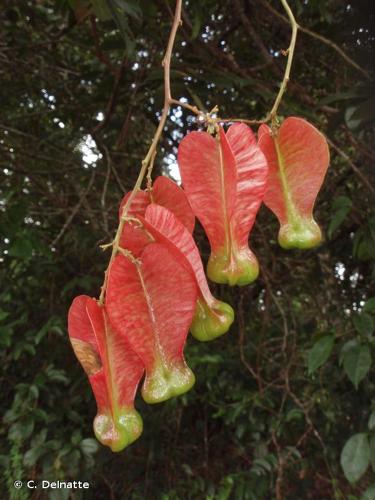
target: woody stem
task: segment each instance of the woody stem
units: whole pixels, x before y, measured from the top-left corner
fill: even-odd
[[[281,83],[280,88],[272,108],[265,120],[267,122],[271,120],[273,123],[277,115],[278,109],[282,99],[287,87],[290,77],[290,73],[292,65],[297,36],[298,29],[298,25],[295,18],[293,13],[287,1],[288,0],[280,0],[288,16],[292,29],[292,34],[290,44],[286,52],[288,56],[287,62],[283,79]]]
[[[153,164],[152,160],[156,152],[157,146],[162,134],[172,101],[170,86],[170,68],[172,53],[176,35],[178,28],[181,23],[181,14],[182,0],[176,0],[176,4],[174,17],[165,54],[162,63],[164,70],[164,104],[162,114],[157,128],[148,151],[142,162],[141,168],[133,190],[123,208],[116,234],[112,244],[112,251],[109,263],[105,273],[104,281],[101,290],[99,299],[99,303],[103,305],[107,286],[108,276],[110,267],[118,251],[120,239],[130,206],[138,190],[140,189],[148,169]]]

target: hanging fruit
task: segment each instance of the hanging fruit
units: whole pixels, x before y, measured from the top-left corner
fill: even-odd
[[[165,207],[172,211],[175,215],[187,229],[192,234],[195,224],[195,218],[185,193],[177,184],[167,177],[159,176],[155,180],[151,191],[139,191],[135,194],[128,211],[128,217],[133,217],[144,216],[147,206],[153,202]],[[146,245],[152,241],[147,233],[134,221],[128,221],[125,225],[122,232],[120,240],[120,246],[125,249],[129,250],[135,257],[139,257]],[[124,197],[119,208],[119,218],[121,218],[123,209],[132,192],[128,192]]]
[[[314,247],[320,243],[322,238],[321,231],[313,217],[313,209],[316,198],[324,179],[329,163],[329,151],[327,142],[323,134],[312,125],[303,119],[295,117],[288,117],[274,134],[266,124],[261,126],[258,133],[259,145],[267,159],[269,167],[269,176],[264,201],[265,205],[277,216],[280,224],[278,239],[280,245],[285,249],[296,248],[306,249]]]
[[[144,372],[144,366],[140,359],[131,349],[125,338],[114,331],[109,322],[104,310],[93,298],[83,295],[75,298],[69,310],[68,321],[69,336],[74,351],[89,379],[97,404],[97,414],[94,420],[94,431],[97,438],[101,443],[108,446],[114,451],[120,451],[133,442],[141,435],[143,426],[141,417],[134,408],[134,399],[138,384]]]
[[[128,256],[118,255],[114,260],[109,271],[106,299],[106,306],[110,320],[117,331],[125,338],[145,365],[146,375],[142,390],[143,399],[149,403],[157,403],[188,391],[195,382],[195,376],[186,364],[183,353],[186,338],[194,313],[197,296],[197,286],[191,275],[164,245],[157,243],[151,243],[143,251],[139,260]]]
[[[211,246],[211,253],[207,268],[207,273],[211,281],[233,285],[245,285],[255,280],[259,272],[258,262],[248,245],[248,238],[264,194],[268,171],[266,159],[256,142],[254,135],[250,128],[243,124],[233,124],[226,133],[220,126],[217,137],[213,137],[206,132],[192,132],[185,137],[180,144],[178,152],[178,160],[184,189],[193,210],[205,230]]]
[[[128,215],[133,217],[144,216],[147,206],[151,203],[155,203],[171,210],[174,214],[188,230],[192,234],[195,224],[195,217],[185,193],[174,181],[164,176],[158,176],[154,182],[151,191],[138,191],[133,199],[129,210]],[[131,193],[129,191],[124,197],[120,205],[119,212],[119,217],[121,217],[123,208]]]
[[[190,329],[192,335],[200,341],[206,341],[211,340],[227,332],[234,319],[234,312],[231,306],[213,297],[208,286],[199,252],[194,240],[190,233],[171,211],[165,208],[155,204],[150,204],[147,209],[144,218],[140,217],[144,227],[155,240],[165,245],[184,267],[188,270],[195,280],[199,291],[196,306],[194,317]]]

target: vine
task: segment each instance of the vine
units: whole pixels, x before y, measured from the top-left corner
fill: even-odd
[[[206,113],[196,107],[173,98],[171,93],[170,68],[174,44],[178,29],[181,24],[182,0],[176,0],[175,10],[166,50],[162,63],[164,71],[164,103],[161,117],[157,128],[148,151],[142,162],[139,174],[133,189],[123,208],[115,236],[112,243],[101,245],[102,250],[112,247],[109,263],[106,269],[99,299],[99,304],[103,305],[107,286],[109,270],[120,248],[120,239],[125,224],[128,220],[127,215],[135,195],[139,191],[144,180],[147,175],[147,188],[150,192],[152,188],[151,176],[159,142],[172,105],[176,105],[188,110],[197,116],[200,121],[210,127],[216,127],[217,123],[239,122],[249,124],[262,124],[271,122],[273,130],[277,129],[277,113],[288,84],[294,55],[298,29],[298,25],[287,0],[280,0],[288,16],[292,29],[291,41],[288,48],[282,53],[288,57],[284,75],[280,88],[270,112],[262,119],[248,119],[230,118],[224,119],[217,116],[218,106],[214,107],[210,112]]]

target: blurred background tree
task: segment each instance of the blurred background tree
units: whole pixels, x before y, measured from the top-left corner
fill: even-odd
[[[279,111],[281,116],[302,115],[325,133],[331,146],[332,164],[316,207],[317,219],[326,232],[324,244],[312,251],[283,251],[277,244],[277,221],[262,207],[250,240],[263,269],[256,283],[244,288],[214,287],[215,294],[233,305],[238,316],[229,334],[207,346],[190,339],[185,353],[198,381],[187,395],[150,408],[137,399],[137,407],[144,418],[145,434],[121,455],[97,445],[92,431],[95,403],[87,381],[71,349],[66,332],[66,314],[73,297],[82,293],[97,297],[108,258],[98,247],[114,236],[119,200],[133,185],[160,116],[163,100],[163,87],[161,62],[173,16],[174,3],[166,0],[110,0],[4,1],[1,10],[0,63],[0,277],[1,407],[4,413],[0,449],[2,498],[68,499],[69,491],[14,490],[14,479],[87,480],[92,484],[88,493],[77,492],[70,498],[251,499],[375,499],[375,385],[373,377],[375,293],[371,286],[375,272],[374,153],[375,86],[374,79],[375,12],[372,0],[291,0],[290,4],[302,28],[299,34],[290,84]],[[269,111],[281,80],[291,31],[280,4],[272,0],[185,1],[172,64],[172,89],[174,97],[208,110],[218,104],[221,117],[262,118]],[[183,135],[197,127],[194,117],[179,107],[172,108],[156,161],[156,171],[177,178],[176,149]],[[209,247],[199,226],[195,234],[205,260]]]

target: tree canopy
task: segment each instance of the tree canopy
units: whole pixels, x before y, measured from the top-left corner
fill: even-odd
[[[11,498],[124,498],[347,499],[374,499],[375,493],[374,276],[375,243],[374,186],[375,94],[374,73],[375,15],[372,0],[345,1],[291,0],[289,4],[300,26],[288,87],[278,110],[279,120],[292,115],[306,118],[328,137],[332,161],[314,212],[325,236],[322,245],[312,250],[283,250],[277,243],[278,222],[267,208],[262,206],[250,239],[262,268],[258,280],[248,287],[211,286],[216,296],[236,308],[236,320],[228,334],[208,345],[190,339],[185,353],[198,381],[192,392],[156,406],[146,406],[138,396],[137,403],[144,420],[144,436],[119,455],[97,445],[92,431],[95,403],[90,388],[69,344],[66,323],[68,306],[77,294],[99,295],[110,252],[99,247],[111,241],[116,229],[120,199],[133,187],[160,118],[164,99],[163,58],[173,18],[174,2],[159,0],[72,0],[5,2],[1,11],[0,61],[0,278],[1,406],[5,414],[1,430],[0,459],[5,471],[1,488]],[[173,98],[208,112],[217,106],[219,117],[260,121],[270,111],[283,78],[292,29],[280,2],[275,0],[185,1],[171,63],[171,90]],[[154,175],[162,173],[180,181],[176,156],[178,144],[187,132],[203,127],[193,113],[176,103],[171,108],[156,155]],[[14,480],[89,480],[89,491],[35,490],[14,489]],[[200,226],[194,234],[206,263],[210,247]]]

